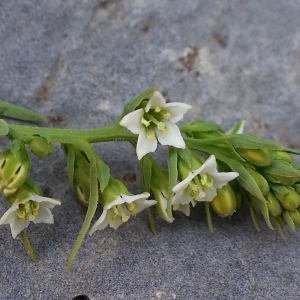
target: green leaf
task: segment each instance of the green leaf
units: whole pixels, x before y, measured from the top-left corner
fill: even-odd
[[[177,184],[178,176],[177,162],[178,158],[177,154],[177,150],[175,147],[169,146],[168,166],[169,179],[168,196],[167,208],[167,212],[170,218],[172,218],[172,208],[173,190],[172,192],[173,187]]]
[[[0,119],[0,137],[2,136],[6,136],[9,132],[9,128],[6,122],[2,119]]]
[[[148,154],[144,156],[140,162],[141,169],[143,182],[145,192],[150,192],[151,181],[152,173],[152,163],[151,156]]]
[[[116,122],[117,123],[126,115],[132,112],[136,109],[136,107],[140,105],[143,100],[145,100],[150,99],[150,98],[152,95],[157,89],[158,88],[152,87],[141,93],[141,94],[134,97],[128,101],[124,108],[122,113]]]
[[[44,123],[48,120],[43,116],[30,110],[21,107],[7,102],[3,101],[0,100],[0,112],[1,112],[3,116],[19,120],[21,120],[33,122],[40,122]]]
[[[293,185],[293,187],[298,194],[300,195],[300,183],[297,183]]]
[[[274,160],[270,166],[263,168],[263,171],[267,173],[272,175],[276,175],[284,177],[300,177],[300,170],[295,169],[292,165],[284,161],[278,160]]]
[[[241,134],[243,131],[244,126],[245,122],[244,120],[241,120],[236,124],[227,132],[225,133],[229,135],[236,134]]]
[[[212,122],[199,120],[199,121],[192,122],[179,126],[181,132],[198,132],[217,131],[223,131],[221,127],[218,125]]]
[[[283,151],[294,154],[299,155],[300,155],[300,150],[288,148],[283,148],[282,151]]]
[[[274,229],[270,221],[269,211],[267,206],[266,202],[259,201],[258,203],[260,207],[260,209],[264,217],[266,223],[269,228],[273,230]]]
[[[289,227],[293,232],[296,232],[295,225],[288,212],[288,210],[287,212],[286,210],[282,212],[282,215],[284,219]]]
[[[282,149],[282,146],[281,146],[274,142],[270,140],[263,140],[258,137],[258,136],[250,134],[236,134],[229,137],[234,147],[238,148],[253,149],[261,149],[265,148],[273,150],[278,149]]]

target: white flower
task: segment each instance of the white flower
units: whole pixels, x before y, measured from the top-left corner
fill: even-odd
[[[193,207],[199,201],[205,201],[210,202],[217,194],[216,189],[221,188],[239,175],[237,172],[218,172],[217,167],[215,156],[211,155],[204,163],[201,167],[196,170],[191,171],[186,178],[175,186],[174,186],[172,190],[175,194],[172,202],[174,210],[179,210],[189,216],[189,203],[192,203]]]
[[[158,142],[163,145],[169,145],[178,148],[185,148],[185,143],[181,135],[181,133],[178,127],[175,123],[182,119],[184,114],[192,107],[188,104],[175,102],[176,103],[167,103],[160,92],[155,91],[149,100],[145,108],[138,109],[124,116],[119,124],[129,129],[133,134],[139,134],[136,151],[139,160],[146,154],[150,152],[154,152],[156,150]]]
[[[156,204],[156,200],[145,200],[151,195],[147,192],[137,195],[127,195],[123,194],[119,195],[116,199],[103,207],[103,211],[99,219],[95,223],[90,230],[89,233],[91,235],[97,230],[102,230],[108,226],[108,225],[116,230],[122,223],[127,222],[130,217],[131,216],[135,215],[143,210],[148,207]]]
[[[31,221],[35,223],[45,223],[52,224],[54,223],[53,216],[50,210],[56,205],[60,205],[61,204],[59,200],[54,199],[40,196],[34,193],[27,193],[27,197],[23,199],[17,199],[7,211],[3,215],[0,220],[0,225],[5,224],[10,224],[12,236],[14,238],[24,229],[28,227]]]

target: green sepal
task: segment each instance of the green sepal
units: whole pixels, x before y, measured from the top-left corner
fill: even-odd
[[[281,238],[285,239],[285,235],[284,235],[280,225],[278,221],[274,218],[271,219],[273,223],[276,230]]]
[[[278,200],[282,201],[287,194],[289,193],[289,189],[286,187],[280,184],[275,184],[269,183],[270,188],[274,191],[275,195]]]
[[[270,217],[268,207],[266,203],[267,202],[258,201],[258,203],[260,207],[260,209],[262,213],[266,223],[269,228],[273,230],[274,229],[270,221]]]
[[[183,149],[177,149],[177,152],[180,158],[181,159],[186,163],[189,168],[192,168],[192,162],[191,151],[186,147]]]
[[[173,190],[172,192],[173,187],[177,184],[178,176],[178,172],[177,165],[178,159],[177,150],[175,147],[169,146],[168,164],[169,182],[168,191],[168,195],[167,212],[170,218],[172,218],[172,208]]]
[[[152,95],[157,89],[156,87],[152,87],[141,93],[141,94],[134,97],[128,101],[124,108],[122,113],[116,122],[117,123],[126,115],[132,112],[140,105],[142,101],[150,99],[150,98]]]
[[[0,119],[0,137],[5,136],[9,133],[9,128],[6,122],[2,119]]]
[[[109,182],[110,176],[110,170],[108,166],[102,161],[98,155],[95,155],[97,170],[98,179],[100,184],[100,190],[102,193],[107,186]]]
[[[32,111],[13,104],[5,102],[0,100],[0,112],[3,116],[19,120],[21,120],[33,122],[39,122],[46,123],[47,119],[43,116],[37,113]]]
[[[20,149],[22,144],[24,146],[21,142],[21,141],[17,139],[14,139],[11,146],[9,150],[10,150],[13,155],[16,155]]]
[[[282,215],[284,219],[289,227],[293,232],[296,232],[295,225],[293,221],[288,212],[289,211],[284,210],[282,213]]]
[[[249,205],[250,215],[254,226],[257,231],[261,231],[260,230],[256,217],[254,210],[249,202]]]
[[[284,177],[300,177],[300,171],[294,168],[290,163],[280,160],[274,160],[270,166],[264,168],[263,171],[271,175],[274,175]]]
[[[258,136],[251,134],[236,134],[230,136],[230,140],[231,140],[233,146],[237,148],[254,149],[261,149],[265,148],[273,150],[280,149],[282,149],[282,146],[270,140],[263,140],[258,137]]]
[[[143,157],[140,162],[140,166],[142,175],[142,180],[145,192],[150,192],[151,181],[152,173],[152,160],[150,155],[148,154],[144,156]]]

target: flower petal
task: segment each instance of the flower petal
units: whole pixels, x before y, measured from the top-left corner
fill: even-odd
[[[23,221],[16,217],[15,218],[14,222],[10,223],[12,237],[15,238],[16,238],[19,233],[23,230],[29,226],[30,222],[31,221]]]
[[[184,115],[188,110],[192,108],[192,106],[188,104],[176,102],[172,103],[168,103],[165,105],[165,109],[169,111],[171,116],[170,115],[169,121],[173,123],[175,123],[182,119]]]
[[[136,201],[136,205],[135,212],[136,214],[149,207],[156,204],[158,202],[154,200],[138,200]]]
[[[145,155],[148,153],[153,152],[156,150],[157,146],[157,142],[156,138],[155,138],[151,140],[147,138],[145,129],[143,127],[138,137],[138,140],[136,150],[137,156],[139,160]]]
[[[202,173],[210,173],[208,174],[214,173],[218,173],[217,169],[217,165],[215,156],[214,155],[210,155],[209,157],[198,170],[195,171],[195,173],[199,174]],[[201,172],[197,171],[201,169]]]
[[[109,223],[109,226],[114,229],[116,230],[118,227],[124,223],[121,218],[121,217],[118,216],[114,221],[113,223]]]
[[[148,112],[151,108],[153,109],[157,107],[164,108],[166,104],[166,101],[160,92],[156,91],[155,91],[150,98],[145,108],[145,111]]]
[[[177,148],[185,148],[185,143],[183,139],[180,131],[177,125],[173,124],[173,123],[168,121],[164,121],[165,124],[167,129],[168,130],[166,134],[163,133],[159,130],[156,127],[155,132],[155,133],[160,144],[164,145],[168,145],[173,146]]]
[[[135,134],[139,134],[141,130],[142,126],[141,119],[144,113],[144,111],[141,107],[141,109],[136,110],[128,114],[123,117],[119,124],[124,127],[125,127],[133,133]]]
[[[190,204],[186,204],[182,205],[178,204],[180,205],[175,205],[173,206],[173,210],[177,211],[181,211],[183,213],[187,216],[190,216]]]
[[[213,178],[214,186],[216,188],[220,188],[227,184],[230,181],[238,177],[240,175],[236,172],[220,172],[222,173],[212,174],[211,174]]]
[[[36,224],[37,223],[42,223],[53,224],[54,222],[53,216],[49,208],[46,207],[42,205],[40,205],[38,212],[38,214],[34,220],[32,221]]]
[[[100,217],[94,224],[90,230],[89,233],[89,235],[91,235],[97,230],[102,230],[108,226],[107,211],[107,209],[104,209]]]
[[[172,190],[174,193],[178,193],[181,189],[182,190],[186,189],[192,179],[197,175],[195,171],[191,172],[190,172],[188,176],[182,181],[173,187]]]
[[[191,202],[192,198],[187,189],[185,188],[184,188],[175,193],[174,198],[173,196],[172,204],[175,205],[182,205],[187,204]],[[174,187],[173,190],[174,192]]]
[[[61,205],[61,201],[56,199],[40,196],[36,194],[31,194],[33,195],[29,198],[32,199],[34,201],[41,203],[42,203],[43,206],[49,208],[54,208],[55,205]]]
[[[215,196],[217,195],[216,188],[211,188],[213,189],[205,189],[205,193],[206,195],[202,198],[201,199],[198,195],[196,199],[196,200],[200,202],[204,201],[208,202],[212,201]]]

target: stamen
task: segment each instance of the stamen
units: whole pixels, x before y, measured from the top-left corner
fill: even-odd
[[[129,217],[126,213],[124,207],[125,209],[125,207],[121,205],[117,205],[117,208],[121,217],[122,222],[127,222],[129,218]]]
[[[161,112],[161,108],[157,106],[156,108],[155,106],[154,112],[158,113]]]
[[[127,203],[127,207],[131,215],[134,216],[136,214],[135,209],[135,203],[132,202],[128,204]]]
[[[153,131],[154,130],[147,130],[146,135],[146,136],[148,140],[152,140],[155,139],[155,135]]]
[[[170,116],[171,116],[169,111],[161,111],[161,115],[164,119],[169,120]]]
[[[141,119],[141,123],[146,127],[149,127],[151,122],[151,121],[146,120],[143,116]]]

